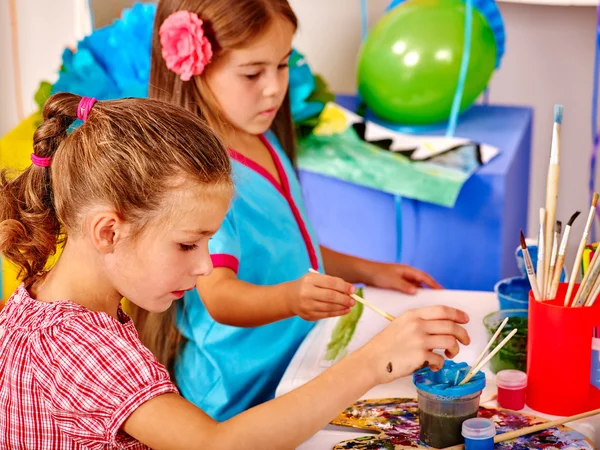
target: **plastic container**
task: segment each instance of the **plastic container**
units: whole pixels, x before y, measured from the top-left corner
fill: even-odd
[[[528,309],[528,297],[530,289],[530,285],[527,278],[519,277],[512,277],[500,281],[494,286],[494,290],[498,298],[500,310]]]
[[[594,328],[600,326],[600,301],[596,301],[592,307],[583,307],[575,308],[563,306],[567,288],[567,284],[562,283],[559,287],[556,300],[541,302],[535,301],[530,294],[528,350],[528,368],[527,405],[533,409],[542,413],[559,416],[568,416],[600,408],[600,390],[591,383],[592,369],[592,337]]]
[[[526,400],[527,378],[527,374],[518,370],[504,370],[497,373],[496,382],[498,389],[498,403],[503,408],[518,411],[525,407]]]
[[[509,321],[501,333],[498,339],[498,343],[508,335],[515,327],[519,330],[515,336],[494,356],[490,362],[490,369],[493,373],[497,373],[503,370],[516,370],[525,371],[527,363],[528,310],[524,309],[519,310],[503,310],[489,314],[483,320],[488,335],[488,340],[491,339],[503,320],[509,316]]]
[[[413,381],[417,389],[418,394],[420,433],[420,438],[425,444],[437,448],[445,448],[463,443],[462,430],[462,424],[466,420],[476,417],[478,412],[481,393],[485,386],[485,375],[479,371],[468,383],[459,386],[458,384],[466,375],[470,368],[465,362],[459,364],[447,360],[443,368],[437,372],[432,372],[428,367],[416,372],[413,376]]]
[[[465,444],[465,450],[494,450],[494,438],[496,434],[496,428],[494,422],[491,420],[483,418],[474,418],[465,421],[462,425],[462,434]]]

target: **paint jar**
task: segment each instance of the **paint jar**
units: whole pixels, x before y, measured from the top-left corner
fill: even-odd
[[[492,373],[497,373],[503,370],[516,370],[525,371],[527,363],[528,310],[525,309],[518,309],[514,310],[502,310],[489,314],[484,318],[483,323],[487,331],[489,341],[492,337],[504,319],[508,317],[508,321],[498,338],[499,343],[514,329],[519,329],[513,338],[490,360],[490,369]]]
[[[529,280],[527,278],[519,277],[511,277],[499,281],[494,287],[494,291],[497,296],[501,310],[528,309],[528,296],[530,288]]]
[[[465,446],[465,450],[494,450],[494,438],[496,434],[496,428],[494,422],[488,419],[482,418],[475,418],[464,421],[462,425],[462,435],[464,438]]]
[[[420,431],[420,439],[427,445],[437,448],[445,448],[463,443],[462,432],[462,424],[466,420],[476,417],[478,412],[481,393],[485,386],[485,375],[479,371],[469,382],[462,385],[457,385],[466,375],[470,368],[466,363],[457,363],[447,360],[444,366],[440,371],[434,372],[428,367],[415,372],[413,376],[413,381],[417,389],[418,395]]]
[[[503,408],[518,411],[524,408],[525,404],[527,384],[527,374],[521,371],[515,370],[505,370],[498,372],[496,382],[498,389],[498,403]]]

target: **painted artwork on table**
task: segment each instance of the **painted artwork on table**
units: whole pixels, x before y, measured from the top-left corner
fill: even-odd
[[[368,400],[360,401],[348,408],[334,420],[332,424],[380,433],[342,442],[334,446],[334,450],[352,449],[357,450],[389,450],[422,449],[430,448],[419,440],[418,404],[414,399],[396,398]],[[524,450],[528,449],[561,450],[591,450],[597,448],[580,433],[563,425],[510,441],[496,444],[495,450]],[[498,434],[523,428],[545,422],[545,419],[518,412],[494,409],[480,408],[479,417],[488,418],[496,424]]]

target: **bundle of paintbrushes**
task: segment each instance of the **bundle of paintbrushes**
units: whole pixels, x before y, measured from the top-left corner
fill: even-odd
[[[538,249],[538,259],[535,269],[522,232],[520,240],[528,276],[535,299],[539,301],[555,299],[563,270],[565,266],[565,257],[568,247],[568,241],[573,223],[580,213],[576,212],[571,216],[563,233],[561,222],[556,220],[556,212],[558,197],[560,158],[560,136],[563,113],[562,105],[556,105],[554,109],[554,120],[550,161],[548,172],[545,208],[540,208],[539,220]],[[583,255],[594,220],[599,194],[594,193],[584,230],[573,265],[564,301],[564,306],[591,306],[600,292],[600,252],[596,251],[582,280],[579,288],[574,296],[573,292]]]

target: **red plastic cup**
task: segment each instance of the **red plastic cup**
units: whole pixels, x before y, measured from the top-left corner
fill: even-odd
[[[529,296],[528,341],[528,350],[527,373],[528,377],[527,396],[527,405],[537,411],[550,415],[567,416],[581,413],[590,410],[600,408],[600,390],[591,384],[592,339],[594,327],[600,327],[600,300],[591,307],[583,307],[575,308],[563,306],[568,284],[563,283],[559,287],[555,300],[541,302],[535,301],[531,292]],[[580,287],[576,285],[574,292]]]

